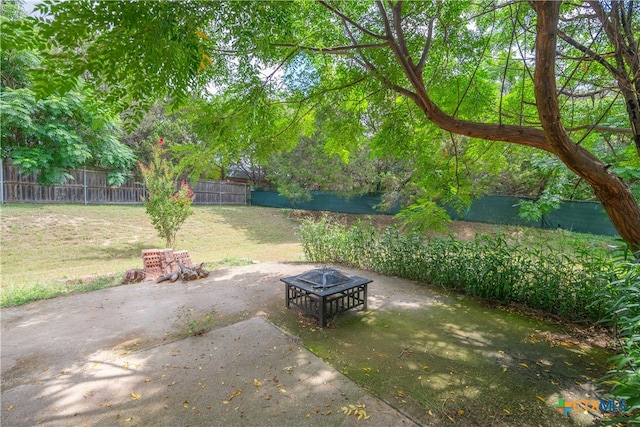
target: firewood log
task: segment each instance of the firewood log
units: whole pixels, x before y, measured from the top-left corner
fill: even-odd
[[[171,273],[168,273],[160,276],[156,279],[156,283],[160,283],[164,281],[170,280],[172,275]]]

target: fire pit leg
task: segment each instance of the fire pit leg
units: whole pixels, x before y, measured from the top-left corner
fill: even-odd
[[[364,292],[363,306],[362,311],[366,311],[367,309],[367,302],[368,298],[367,293],[367,284],[366,284],[363,286],[364,290],[363,294]]]
[[[319,314],[318,312],[319,318],[319,323],[320,327],[324,328],[326,325],[326,298],[327,297],[323,296],[320,301]]]
[[[285,283],[285,307],[290,309],[291,293],[292,286],[287,283]]]

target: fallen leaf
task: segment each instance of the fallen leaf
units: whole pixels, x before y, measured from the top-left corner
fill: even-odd
[[[536,395],[536,398],[541,401],[545,403],[546,403],[546,401],[542,396]]]
[[[341,410],[348,416],[352,415],[356,416],[358,420],[362,420],[362,419],[366,420],[370,419],[370,415],[367,415],[365,409],[365,404],[359,404],[355,405],[353,404],[349,404],[348,407],[344,406],[341,407]]]
[[[236,397],[243,393],[243,389],[239,388],[233,393],[231,395],[228,400],[223,401],[223,404],[227,404],[235,397]]]
[[[530,367],[525,363],[520,363],[519,365],[528,369]]]
[[[254,377],[253,384],[254,386],[259,387],[262,385],[261,382],[260,382],[256,379]]]
[[[137,394],[133,392],[131,392],[131,396],[132,400],[137,400],[141,398],[141,394]]]
[[[465,411],[462,409],[461,409],[457,411],[458,415],[464,415]]]
[[[14,407],[14,405],[9,405],[6,410],[8,412],[10,412]]]
[[[511,415],[511,414],[510,410],[509,410],[505,408],[503,410],[505,414],[510,415]]]

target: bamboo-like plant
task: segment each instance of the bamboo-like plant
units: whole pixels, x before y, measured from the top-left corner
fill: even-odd
[[[570,319],[578,319],[596,321],[604,314],[604,306],[597,293],[615,278],[615,273],[608,259],[592,255],[589,251],[580,249],[577,244],[569,256],[549,248],[534,247],[509,241],[501,234],[493,236],[479,235],[472,241],[461,241],[450,238],[427,238],[415,231],[404,232],[394,226],[379,231],[370,225],[357,223],[348,228],[325,217],[317,221],[307,220],[302,223],[299,233],[307,260],[320,263],[336,263],[409,279],[481,297],[505,304],[516,303]]]

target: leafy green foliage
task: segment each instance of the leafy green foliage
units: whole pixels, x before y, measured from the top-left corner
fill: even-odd
[[[40,182],[47,184],[63,183],[69,176],[66,171],[88,165],[112,170],[108,177],[109,185],[120,185],[128,178],[130,168],[136,163],[133,152],[126,146],[119,142],[120,128],[118,119],[102,109],[100,105],[92,100],[90,90],[68,92],[63,96],[52,95],[42,99],[37,99],[33,91],[27,88],[15,89],[4,88],[0,94],[0,114],[3,118],[0,128],[3,151],[3,157],[12,159],[14,164],[19,167],[22,173],[38,173]]]
[[[302,137],[293,150],[273,155],[270,159],[263,163],[267,172],[266,177],[268,181],[276,185],[279,193],[285,197],[297,201],[310,200],[312,191],[317,190],[331,192],[348,197],[377,191],[376,185],[379,181],[379,168],[384,167],[381,162],[375,162],[370,157],[368,149],[352,150],[346,162],[338,153],[332,152],[320,138],[324,138],[320,129],[315,134],[315,138]]]
[[[635,421],[631,421],[626,417],[621,417],[612,421],[617,422],[628,422],[640,425],[640,264],[623,260],[618,263],[620,279],[613,281],[607,289],[598,295],[605,303],[606,315],[601,321],[614,327],[616,334],[618,354],[610,359],[611,369],[602,380],[603,384],[611,387],[610,394],[613,399],[625,399],[629,414],[635,414]]]
[[[71,177],[66,171],[84,166],[94,166],[111,170],[107,179],[110,185],[120,185],[128,178],[130,169],[136,164],[133,152],[119,141],[121,127],[119,118],[97,100],[95,92],[79,80],[75,81],[74,88],[61,94],[53,93],[45,97],[38,97],[30,78],[30,72],[41,64],[41,52],[36,50],[40,37],[26,21],[9,20],[3,16],[3,45],[0,55],[2,59],[2,85],[0,93],[0,140],[2,147],[2,157],[11,159],[23,174],[36,173],[40,182],[47,184],[62,183]],[[4,40],[5,25],[11,28],[9,40]]]
[[[301,226],[299,232],[306,258],[312,262],[341,264],[375,271],[386,275],[402,277],[484,298],[504,304],[516,303],[570,319],[597,321],[604,314],[604,307],[598,293],[616,276],[609,260],[575,244],[571,256],[560,254],[555,250],[537,248],[507,241],[504,236],[479,235],[472,241],[462,241],[451,238],[422,238],[423,234],[414,231],[403,233],[394,226],[379,231],[369,225],[356,224],[350,228],[324,219],[318,221],[306,220]]]
[[[176,191],[177,181],[177,174],[175,169],[163,158],[164,152],[162,145],[164,141],[161,138],[159,143],[154,148],[151,163],[147,166],[139,163],[145,186],[146,196],[143,200],[147,213],[151,218],[153,224],[161,238],[165,239],[167,248],[173,248],[176,242],[176,236],[178,231],[187,218],[193,214],[191,207],[193,199],[193,192],[185,181],[181,181],[180,188]]]
[[[162,137],[166,142],[164,145],[169,153],[173,151],[174,147],[186,144],[195,139],[195,135],[192,128],[192,124],[185,116],[182,111],[173,112],[167,107],[165,103],[157,103],[146,112],[142,119],[135,128],[126,133],[123,138],[123,143],[127,144],[134,152],[138,161],[144,164],[150,163],[153,156],[153,150],[158,141]],[[177,161],[173,156],[170,160],[173,164]]]
[[[451,220],[444,209],[431,200],[423,199],[418,199],[395,216],[403,222],[403,226],[416,231],[425,232],[430,230],[445,231],[447,225]]]

